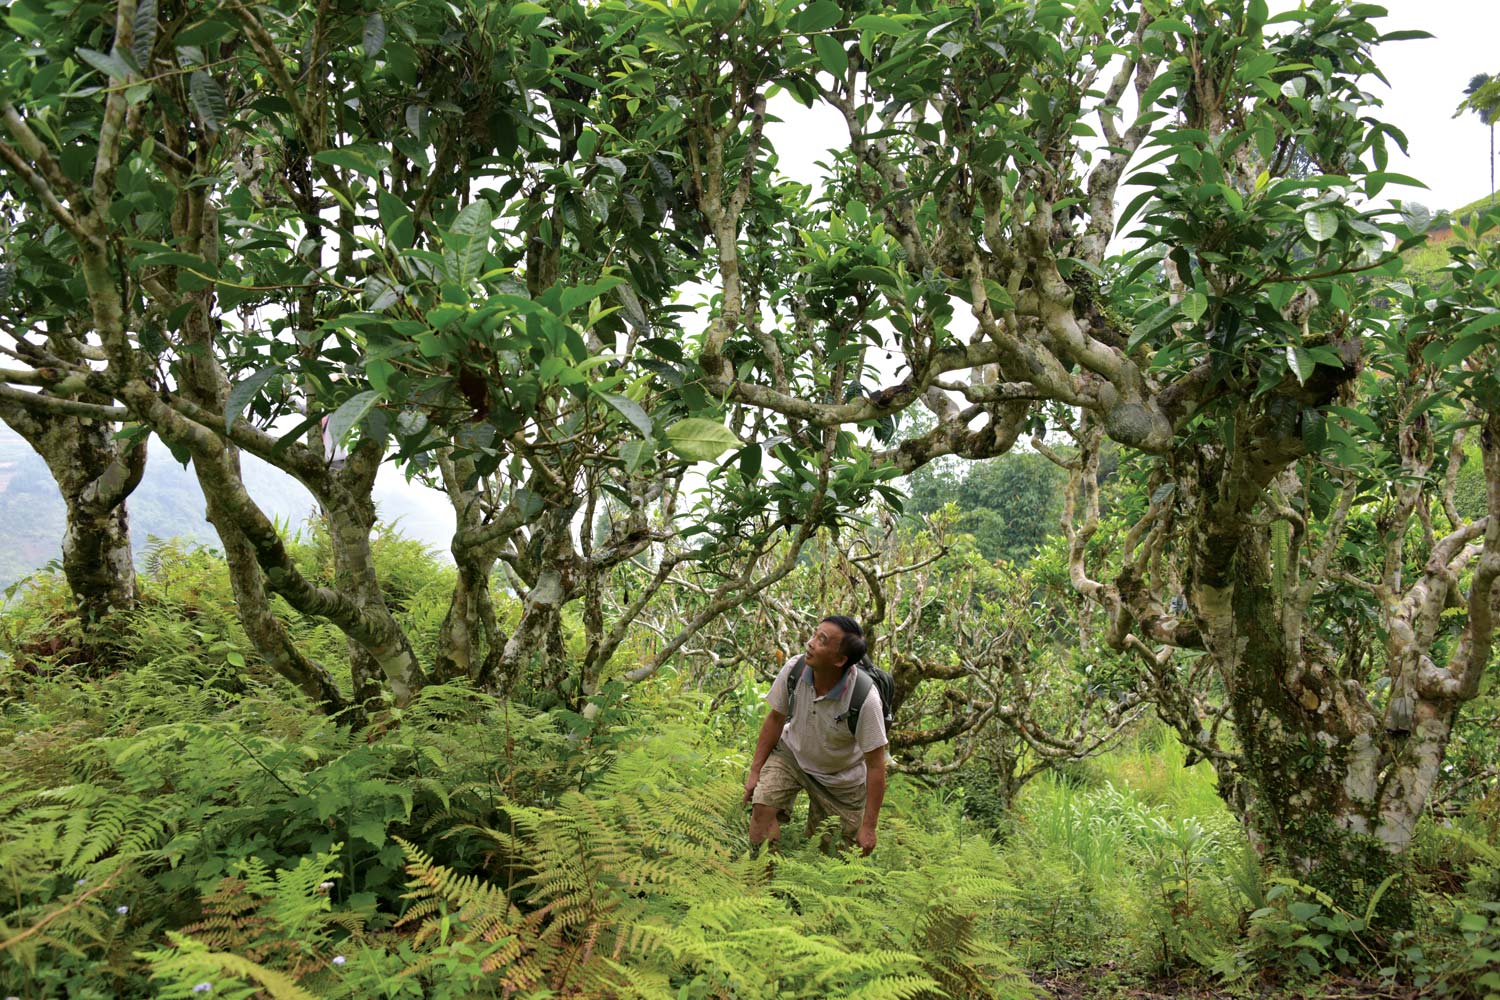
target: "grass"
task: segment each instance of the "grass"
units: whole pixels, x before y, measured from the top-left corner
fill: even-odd
[[[1116,963],[1159,974],[1180,972],[1206,963],[1233,945],[1245,907],[1258,897],[1258,873],[1243,833],[1217,795],[1213,770],[1205,764],[1186,767],[1186,751],[1166,727],[1147,725],[1119,750],[1064,774],[1045,775],[1027,786],[1016,804],[1015,831],[1006,844],[1005,859],[1017,876],[1035,888],[1016,916],[1017,953],[1030,968],[1058,969]]]

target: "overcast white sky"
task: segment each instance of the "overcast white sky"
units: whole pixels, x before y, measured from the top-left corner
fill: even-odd
[[[1390,82],[1390,88],[1372,80],[1370,89],[1386,102],[1381,116],[1407,133],[1411,157],[1392,156],[1389,169],[1411,175],[1428,184],[1429,190],[1387,188],[1387,195],[1418,201],[1434,209],[1460,207],[1490,192],[1489,131],[1472,113],[1453,116],[1468,81],[1475,73],[1500,73],[1500,52],[1494,43],[1500,28],[1500,0],[1385,0],[1390,15],[1381,26],[1383,31],[1419,29],[1432,33],[1433,39],[1392,43],[1377,52],[1377,60]],[[808,111],[783,98],[772,107],[788,121],[767,127],[768,136],[777,148],[783,174],[805,182],[814,181],[819,172],[813,164],[826,156],[827,147],[848,141],[843,122],[832,110]],[[453,516],[445,498],[434,491],[406,485],[400,472],[388,464],[382,471],[379,489],[389,500],[383,506],[390,511],[398,495],[407,511],[401,528],[443,551],[452,532]],[[1272,9],[1294,7],[1296,3],[1273,0]]]
[[[1456,208],[1490,193],[1489,130],[1469,111],[1455,119],[1453,110],[1462,99],[1464,89],[1475,74],[1500,72],[1500,49],[1494,44],[1500,24],[1500,0],[1385,0],[1390,16],[1384,20],[1383,31],[1418,29],[1429,31],[1435,38],[1392,43],[1377,51],[1377,60],[1391,84],[1389,89],[1377,84],[1371,89],[1386,101],[1382,117],[1407,133],[1411,155],[1403,169],[1393,156],[1392,167],[1424,181],[1431,190],[1426,202],[1432,208]]]
[[[1377,50],[1377,61],[1391,84],[1389,88],[1372,79],[1369,89],[1386,103],[1379,116],[1407,133],[1411,157],[1392,156],[1389,169],[1424,180],[1430,191],[1387,188],[1392,196],[1421,202],[1431,208],[1457,208],[1490,192],[1489,131],[1472,112],[1453,117],[1468,82],[1477,72],[1500,73],[1500,52],[1495,43],[1500,23],[1500,0],[1385,0],[1390,14],[1380,26],[1382,32],[1423,29],[1435,38],[1391,43]],[[773,105],[773,111],[788,119],[766,130],[778,151],[782,172],[800,181],[812,182],[819,173],[814,164],[825,157],[828,147],[845,144],[848,134],[840,117],[830,109],[806,111],[787,98]],[[1297,3],[1273,0],[1272,9],[1293,9]]]

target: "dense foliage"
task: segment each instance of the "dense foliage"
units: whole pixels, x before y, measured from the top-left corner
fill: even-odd
[[[858,612],[896,677],[898,761],[913,777],[982,787],[1001,818],[1034,787],[1088,763],[1154,714],[1213,783],[1269,878],[1251,948],[1310,949],[1305,967],[1385,954],[1424,917],[1411,878],[1429,817],[1468,815],[1494,794],[1494,640],[1500,620],[1500,256],[1493,212],[1462,223],[1431,281],[1400,268],[1435,220],[1421,205],[1382,199],[1415,183],[1387,167],[1405,137],[1379,117],[1377,49],[1414,33],[1384,30],[1373,4],[1318,0],[1273,15],[1266,0],[849,0],[453,4],[16,0],[0,33],[0,308],[0,416],[44,459],[64,501],[68,611],[28,597],[12,645],[19,712],[110,694],[110,709],[42,717],[69,752],[32,747],[10,808],[29,830],[17,855],[15,955],[98,937],[105,887],[168,879],[147,913],[178,934],[215,928],[240,949],[229,972],[284,992],[318,971],[302,943],[388,929],[410,981],[433,943],[521,988],[733,990],[720,923],[687,940],[652,929],[693,900],[658,890],[691,862],[746,887],[714,789],[728,764],[709,742],[686,820],[644,760],[604,736],[676,725],[672,684],[714,692],[711,715],[754,705],[748,668],[770,669],[833,602]],[[146,555],[199,589],[169,609],[137,578],[126,513],[156,435],[194,470],[228,578],[164,549]],[[809,952],[794,991],[838,985],[916,994],[944,981],[909,944],[940,924],[956,943],[992,930],[898,904],[907,945],[866,938],[875,965],[843,966]],[[387,460],[442,487],[455,512],[449,573],[377,526],[373,482]],[[782,177],[769,125],[777,99],[817,108],[843,123],[816,188]],[[315,497],[317,524],[296,544],[246,487],[244,453],[283,469]],[[924,533],[898,521],[901,476],[1010,455],[959,475]],[[600,857],[606,877],[546,866],[590,860],[562,846],[581,814],[657,853]],[[949,963],[957,976],[1008,986],[988,946]],[[155,940],[160,971],[202,969],[192,943]],[[1165,924],[1151,938],[1164,963],[1207,952]],[[134,718],[118,709],[170,682],[195,692]],[[809,910],[775,880],[760,895],[784,922]],[[322,712],[256,693],[271,671]],[[351,894],[328,916],[303,890],[326,881]],[[484,757],[496,711],[524,733]],[[265,835],[241,830],[250,808],[269,810]],[[232,760],[270,779],[212,776]],[[1225,895],[1204,912],[1227,920],[1239,897]],[[1485,948],[1488,916],[1463,916]]]
[[[47,647],[67,595],[59,579],[44,579],[5,608],[0,746],[6,838],[0,852],[0,990],[20,997],[190,997],[205,982],[209,995],[290,997],[677,996],[1027,997],[1035,994],[1024,972],[1044,982],[1080,967],[1113,967],[1100,992],[1159,975],[1276,983],[1293,993],[1333,972],[1454,997],[1496,988],[1490,968],[1500,947],[1494,796],[1418,834],[1419,864],[1394,887],[1417,905],[1414,931],[1369,926],[1366,899],[1331,899],[1293,880],[1269,877],[1215,791],[1212,768],[1190,765],[1169,728],[1142,724],[1112,753],[1039,778],[1012,801],[990,799],[994,774],[978,755],[943,784],[896,779],[879,850],[870,859],[826,857],[794,828],[781,856],[749,858],[739,794],[751,726],[733,698],[713,707],[686,682],[595,701],[596,712],[540,711],[457,686],[433,686],[364,733],[336,726],[256,659],[235,619],[226,572],[211,552],[153,549],[120,672],[94,679],[67,667],[70,650]],[[399,601],[413,621],[442,614],[447,569],[392,539],[407,582]],[[337,655],[338,636],[305,620],[297,638]],[[323,557],[314,537],[292,547],[311,573]],[[743,696],[753,700],[765,687],[746,675]]]

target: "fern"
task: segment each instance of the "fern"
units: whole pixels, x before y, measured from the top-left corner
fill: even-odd
[[[1484,864],[1494,869],[1500,869],[1500,846],[1486,841],[1462,829],[1444,826],[1435,825],[1430,828],[1439,836],[1452,841],[1469,851]]]
[[[71,875],[83,875],[93,863],[110,854],[122,857],[132,857],[153,849],[163,841],[171,821],[171,810],[163,810],[160,803],[89,784],[81,784],[46,790],[38,795],[39,800],[57,802],[67,806],[68,814],[56,846],[57,856],[62,870]]]
[[[995,857],[981,841],[959,851],[973,869],[935,864],[933,858],[954,858],[954,846],[892,819],[886,856],[905,868],[790,854],[769,866],[745,857],[738,782],[711,776],[680,753],[682,746],[665,733],[618,757],[587,792],[569,791],[551,809],[503,801],[499,826],[471,828],[491,845],[488,876],[455,872],[407,842],[410,908],[404,918],[423,957],[411,971],[424,976],[435,972],[437,957],[458,950],[484,958],[473,974],[512,991],[538,987],[593,996],[659,996],[662,982],[739,997],[855,995],[877,997],[1017,997],[1031,995],[1030,987],[992,940],[992,913],[1015,892],[999,875]]]
[[[182,928],[182,933],[210,949],[243,953],[255,961],[265,961],[268,957],[259,950],[266,939],[273,922],[260,912],[260,901],[250,895],[244,878],[226,877],[209,893],[201,898],[202,916],[200,920]]]
[[[0,956],[33,974],[37,971],[39,958],[50,953],[65,953],[81,958],[86,955],[85,945],[99,945],[109,940],[112,922],[107,907],[111,891],[123,870],[118,869],[103,875],[91,886],[86,878],[75,881],[73,890],[58,896],[17,900],[19,904],[0,919]]]
[[[184,980],[216,970],[257,981],[273,996],[307,996],[297,984],[299,980],[327,968],[331,928],[358,933],[361,924],[349,921],[349,914],[331,914],[326,888],[331,882],[338,859],[334,852],[306,858],[290,869],[273,869],[255,856],[240,862],[240,875],[223,879],[202,901],[203,918],[170,935],[174,947],[152,951],[148,957],[154,976]]]
[[[416,925],[414,943],[418,948],[433,941],[446,945],[448,930],[454,920],[462,927],[464,941],[478,941],[488,946],[481,954],[480,971],[495,974],[508,990],[530,989],[542,981],[547,951],[504,891],[473,876],[463,876],[434,864],[430,856],[404,840],[401,845],[407,856],[411,907],[398,925]],[[430,964],[430,958],[411,968],[418,973]]]
[[[69,995],[73,982],[127,995],[189,996],[197,983],[212,982],[214,995],[360,997],[373,995],[646,997],[1017,996],[1025,992],[998,946],[995,914],[1011,896],[988,843],[957,838],[938,821],[903,824],[903,791],[893,786],[875,860],[839,860],[800,850],[795,834],[776,863],[748,858],[741,793],[743,752],[716,744],[697,723],[702,701],[682,696],[641,712],[634,703],[613,703],[591,720],[524,710],[458,684],[430,686],[376,733],[352,732],[316,715],[245,653],[235,617],[215,602],[228,584],[203,577],[206,559],[163,546],[130,650],[135,669],[83,686],[27,679],[27,697],[0,716],[0,813],[0,894],[22,887],[0,906],[0,980],[32,995]],[[343,642],[291,617],[298,640],[340,651]],[[227,649],[247,656],[245,670],[220,670]],[[66,967],[75,979],[26,979]]]
[[[170,991],[166,995],[191,996],[194,987],[200,982],[208,982],[220,994],[229,983],[223,982],[223,975],[228,974],[242,986],[247,980],[257,983],[272,1000],[319,1000],[316,996],[301,987],[292,975],[263,965],[236,953],[211,951],[204,945],[183,934],[169,932],[168,937],[174,947],[149,951],[146,957],[152,968],[154,978],[166,981]]]

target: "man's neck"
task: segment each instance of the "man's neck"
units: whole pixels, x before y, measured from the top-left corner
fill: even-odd
[[[835,686],[845,673],[849,664],[840,666],[820,667],[815,665],[812,668],[815,693],[821,696],[826,694]]]

